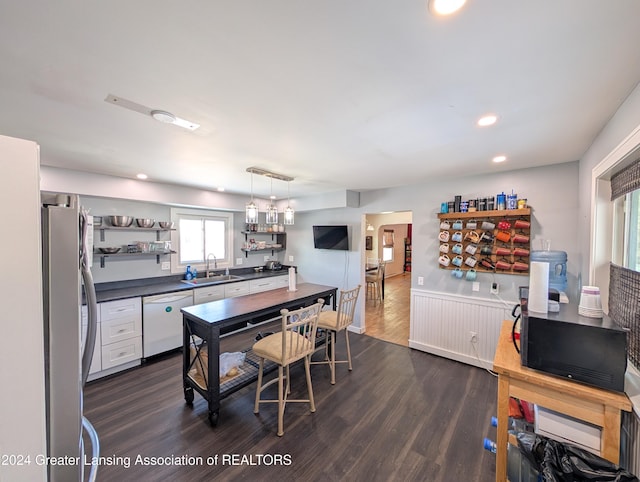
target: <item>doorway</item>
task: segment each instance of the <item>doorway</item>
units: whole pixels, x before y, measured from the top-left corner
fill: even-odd
[[[365,285],[365,334],[389,342],[408,347],[410,324],[411,257],[411,240],[412,212],[395,212],[390,213],[366,214],[365,219],[365,252],[363,270],[365,270],[367,259],[385,259],[384,301],[380,301],[368,296]]]

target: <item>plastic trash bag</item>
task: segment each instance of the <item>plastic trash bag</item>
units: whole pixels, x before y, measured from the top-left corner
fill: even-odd
[[[596,455],[571,444],[558,442],[532,433],[518,433],[517,437],[520,450],[534,465],[547,482],[580,482],[584,481],[621,482],[638,482],[638,478],[632,474],[616,465]]]
[[[219,375],[221,378],[228,375],[233,376],[239,367],[243,364],[245,360],[246,354],[242,352],[226,352],[219,355]]]

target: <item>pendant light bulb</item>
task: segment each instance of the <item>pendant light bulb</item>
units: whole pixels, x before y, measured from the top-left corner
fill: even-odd
[[[245,209],[245,222],[248,224],[258,224],[258,208],[253,199],[253,173],[251,173],[251,199],[250,203],[246,204]]]
[[[290,183],[288,180],[287,184],[288,192],[288,203],[286,208],[284,212],[284,224],[287,225],[293,225],[294,223],[294,218],[295,214],[293,208],[290,207]]]
[[[278,214],[276,205],[273,204],[273,193],[272,191],[273,177],[270,176],[271,182],[270,198],[270,202],[267,208],[266,217],[266,224],[277,224],[278,220]]]

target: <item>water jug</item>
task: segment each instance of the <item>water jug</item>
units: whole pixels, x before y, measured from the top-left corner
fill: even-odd
[[[555,289],[562,292],[566,292],[567,288],[566,263],[567,263],[567,253],[563,251],[532,251],[530,255],[531,261],[545,262],[549,263],[549,288]]]

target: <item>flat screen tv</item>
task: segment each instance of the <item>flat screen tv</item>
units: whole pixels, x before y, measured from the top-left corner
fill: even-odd
[[[347,225],[334,225],[332,226],[313,226],[314,247],[317,249],[345,250],[349,249]]]

